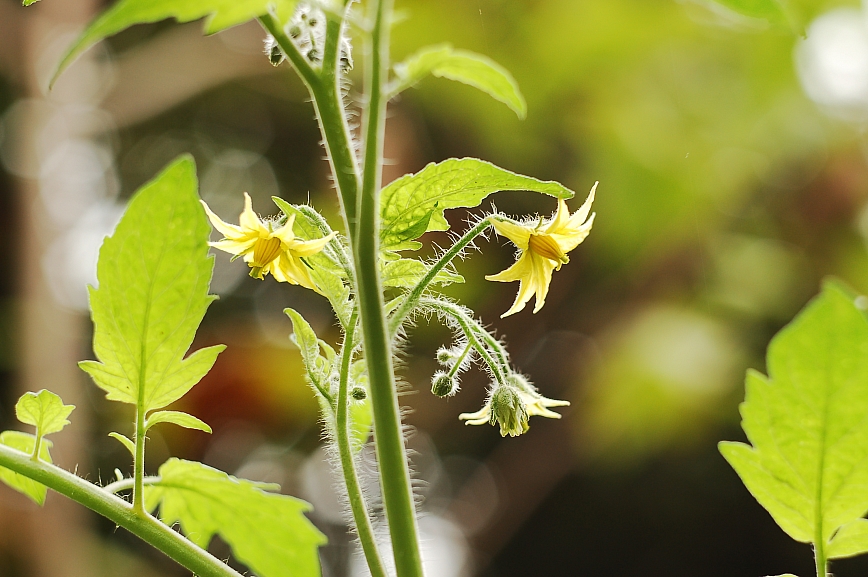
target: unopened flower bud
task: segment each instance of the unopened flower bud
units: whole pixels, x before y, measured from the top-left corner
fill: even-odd
[[[290,37],[294,39],[298,38],[301,34],[301,29],[298,25],[294,25],[290,27],[289,28],[288,33]]]
[[[444,348],[440,348],[436,353],[436,357],[438,362],[443,365],[449,365],[453,363],[457,357],[457,356],[453,350]]]
[[[527,411],[524,404],[517,391],[510,386],[501,386],[494,392],[491,402],[490,424],[498,423],[500,427],[501,436],[509,435],[513,437],[520,435],[529,429]]]
[[[433,394],[439,397],[443,397],[452,395],[455,392],[457,385],[455,378],[444,372],[440,371],[434,374],[432,381],[432,386],[431,390]]]
[[[364,387],[358,386],[354,386],[350,391],[350,396],[357,401],[361,401],[366,399],[367,393]]]

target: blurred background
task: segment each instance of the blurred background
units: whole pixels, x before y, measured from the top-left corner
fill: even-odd
[[[745,368],[763,369],[766,343],[817,291],[822,277],[835,274],[860,291],[868,291],[868,9],[855,1],[804,0],[800,7],[808,25],[805,37],[763,26],[703,0],[400,0],[393,53],[396,60],[425,45],[443,41],[489,55],[514,73],[529,103],[527,121],[467,86],[429,78],[392,105],[387,130],[387,180],[448,157],[477,156],[523,174],[561,181],[578,192],[573,211],[599,179],[594,232],[554,278],[545,308],[500,320],[518,286],[483,281],[513,261],[511,246],[494,239],[458,267],[468,281],[449,289],[506,339],[516,364],[548,396],[572,401],[560,422],[534,418],[528,435],[503,440],[492,427],[464,427],[456,415],[481,407],[487,382],[478,370],[465,375],[461,395],[444,401],[428,393],[436,348],[450,339],[443,327],[419,323],[403,358],[408,405],[427,565],[432,577],[509,576],[719,577],[813,573],[812,550],[789,540],[745,489],[715,448],[720,439],[742,439],[737,410]],[[131,468],[127,453],[107,432],[130,433],[130,409],[107,401],[74,363],[92,356],[85,286],[93,281],[98,244],[112,229],[131,193],[180,153],[191,152],[197,160],[202,196],[224,220],[235,221],[247,190],[263,215],[275,211],[269,196],[314,204],[337,225],[337,206],[305,90],[286,65],[275,71],[262,53],[263,31],[254,23],[203,38],[200,23],[137,26],[92,49],[65,73],[51,93],[44,86],[65,47],[105,3],[92,0],[46,0],[26,10],[15,0],[0,0],[0,364],[0,426],[17,428],[12,406],[22,392],[48,387],[76,406],[72,425],[55,438],[54,460],[88,479],[104,482]],[[213,426],[213,436],[176,428],[153,429],[147,455],[150,473],[170,455],[197,460],[249,479],[274,482],[315,504],[312,519],[332,540],[322,554],[326,577],[365,575],[332,487],[333,473],[324,457],[316,402],[304,382],[283,307],[301,309],[323,339],[339,338],[326,301],[311,291],[249,278],[245,266],[217,253],[213,303],[193,347],[225,342],[229,346],[205,380],[178,404]],[[0,486],[0,575],[7,577],[181,576],[186,572],[116,527],[53,493],[43,509]],[[492,197],[499,210],[516,215],[552,213],[556,204],[547,197],[504,193]],[[834,562],[838,577],[865,575],[868,558]],[[459,231],[468,215],[454,210],[449,219]],[[226,545],[214,540],[212,551],[227,558]]]

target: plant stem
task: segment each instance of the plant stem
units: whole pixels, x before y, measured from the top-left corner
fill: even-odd
[[[358,313],[354,311],[344,340],[341,356],[340,378],[335,421],[335,434],[343,474],[351,510],[359,539],[372,577],[387,577],[377,546],[364,496],[362,492],[356,470],[354,455],[349,436],[349,425],[348,412],[349,406],[348,391],[349,375],[354,345],[353,339]]]
[[[136,412],[136,426],[135,445],[134,468],[133,505],[134,512],[144,517],[150,517],[144,508],[144,501],[143,497],[144,487],[143,481],[144,475],[144,458],[146,437],[145,436],[145,417],[143,407],[143,399],[140,397]],[[140,384],[140,390],[145,389]]]
[[[816,567],[817,577],[828,577],[828,565],[824,548],[821,541],[814,544],[815,561]]]
[[[132,489],[134,486],[134,479],[130,478],[124,478],[111,483],[102,487],[102,490],[111,493],[116,494],[122,491]],[[158,476],[149,476],[143,478],[143,485],[149,485],[159,483],[162,478]]]
[[[200,577],[241,577],[240,574],[166,525],[148,515],[143,516],[137,513],[129,503],[97,486],[58,467],[44,462],[31,460],[29,455],[0,444],[0,465],[36,481],[102,515],[162,551],[171,558]]]
[[[486,217],[469,230],[446,252],[440,257],[404,300],[397,311],[389,319],[391,334],[394,336],[407,316],[411,313],[418,303],[421,297],[436,277],[461,251],[490,226],[490,217]]]
[[[379,193],[381,181],[382,155],[386,105],[383,92],[389,66],[389,29],[391,22],[392,0],[377,0],[370,5],[373,10],[371,39],[366,68],[366,106],[364,122],[364,168],[358,215],[358,229],[353,243],[359,305],[373,412],[375,443],[384,505],[391,538],[397,577],[423,577],[415,512],[392,363],[392,340],[386,323],[382,290],[379,275]]]

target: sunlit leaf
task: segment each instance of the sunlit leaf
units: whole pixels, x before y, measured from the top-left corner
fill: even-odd
[[[76,407],[72,405],[64,405],[62,399],[53,392],[43,389],[37,393],[28,392],[21,396],[15,406],[16,416],[23,423],[35,426],[37,430],[37,435],[46,435],[60,431],[70,422],[66,419]]]
[[[765,20],[774,25],[782,27],[789,27],[791,23],[788,13],[788,3],[784,0],[712,0],[737,13],[747,17]]]
[[[479,89],[508,106],[521,118],[526,117],[526,103],[513,76],[504,68],[486,56],[463,50],[456,50],[449,43],[423,48],[402,62],[394,66],[397,78],[395,86],[390,90],[390,94],[394,95],[417,83],[430,74],[434,76],[461,82]]]
[[[0,480],[12,488],[26,495],[40,506],[44,504],[47,492],[47,487],[29,478],[8,469],[0,467]],[[0,443],[29,455],[33,453],[35,446],[36,436],[17,431],[5,431],[0,434]],[[48,439],[43,439],[40,448],[39,458],[48,463],[52,462],[49,452],[52,443]]]
[[[159,468],[160,482],[145,487],[145,505],[151,511],[160,506],[160,519],[168,525],[180,524],[180,528],[191,541],[205,548],[216,533],[232,547],[233,554],[259,577],[316,577],[320,575],[318,547],[326,543],[326,539],[303,514],[311,509],[309,504],[296,498],[268,492],[277,487],[236,478],[202,464],[171,458]]]
[[[208,433],[212,432],[211,427],[201,420],[189,414],[178,411],[157,411],[148,416],[145,425],[145,430],[149,429],[155,425],[161,423],[171,423],[189,429],[199,430]]]
[[[868,550],[863,525],[856,522],[868,512],[868,379],[868,319],[854,304],[852,296],[836,284],[826,283],[821,294],[773,339],[769,347],[767,361],[769,377],[750,370],[746,383],[746,401],[741,405],[742,425],[752,445],[726,442],[720,444],[720,450],[755,497],[792,538],[828,550],[835,556],[851,555]],[[834,543],[840,535],[842,543]]]
[[[510,190],[515,191],[524,190],[547,194],[559,198],[571,198],[575,192],[554,181],[542,181],[510,172],[484,161],[472,158],[462,158],[430,164],[417,173],[404,176],[392,182],[382,190],[380,201],[381,230],[380,237],[382,250],[391,251],[415,249],[421,245],[414,240],[427,231],[446,231],[450,227],[443,214],[444,210],[459,207],[475,207],[493,192]],[[426,225],[420,228],[419,223],[424,220]]]
[[[94,349],[99,361],[84,361],[79,364],[107,394],[108,399],[139,405],[145,411],[162,408],[181,397],[209,371],[224,346],[220,345],[201,349],[184,358],[208,306],[216,298],[208,293],[214,258],[207,254],[210,228],[198,199],[194,164],[190,157],[182,157],[136,193],[112,237],[106,238],[100,251],[97,273],[100,288],[90,288],[90,301],[94,326]]]
[[[385,261],[381,275],[383,287],[410,288],[416,286],[429,271],[429,267],[423,262],[413,259],[402,259],[398,260]],[[443,286],[454,283],[464,283],[464,277],[450,270],[442,270],[435,277],[433,282]]]
[[[328,389],[329,361],[320,354],[320,341],[313,330],[301,314],[290,308],[283,310],[292,321],[293,327],[292,341],[298,346],[309,378],[317,390],[323,391]]]
[[[298,0],[120,0],[93,21],[70,48],[61,61],[55,74],[54,79],[82,53],[101,40],[137,24],[152,23],[171,18],[175,19],[179,22],[188,22],[205,18],[204,32],[208,35],[254,19],[267,13],[272,6],[278,7],[282,13],[288,13]]]

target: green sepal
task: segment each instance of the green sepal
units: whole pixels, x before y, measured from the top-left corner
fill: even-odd
[[[312,508],[308,503],[292,497],[266,491],[276,488],[273,484],[256,483],[234,477],[200,463],[171,458],[159,468],[160,481],[145,487],[145,506],[150,512],[160,506],[159,518],[170,527],[178,523],[186,537],[204,549],[217,533],[232,549],[234,556],[260,577],[320,577],[318,547],[326,543],[326,538],[303,514]]]
[[[153,426],[160,423],[171,423],[185,428],[203,431],[210,434],[212,431],[211,427],[203,421],[187,413],[178,411],[157,411],[149,415],[145,422],[145,431],[149,430]]]
[[[90,287],[90,301],[94,325],[94,350],[99,361],[84,361],[79,364],[107,394],[108,399],[138,405],[146,412],[167,406],[185,394],[209,371],[224,346],[218,345],[201,349],[185,357],[207,308],[216,297],[208,293],[214,258],[208,255],[210,228],[198,198],[195,168],[192,158],[185,155],[171,164],[158,176],[135,193],[113,235],[105,239],[101,248],[97,269],[99,288]]]
[[[135,443],[124,435],[116,432],[110,432],[108,436],[118,441],[130,452],[131,456],[135,458],[136,450]]]
[[[98,42],[136,24],[152,23],[172,18],[182,23],[205,18],[204,33],[212,34],[265,15],[271,7],[276,7],[281,15],[290,13],[298,0],[119,0],[91,23],[68,50],[59,64],[52,78],[51,83],[82,53]]]
[[[462,158],[430,164],[417,173],[404,176],[392,182],[382,190],[380,200],[380,232],[381,250],[386,251],[414,250],[421,245],[414,240],[426,231],[444,231],[450,229],[444,214],[444,210],[461,207],[476,207],[489,195],[498,191],[531,191],[565,199],[575,196],[573,191],[554,181],[543,181],[511,172],[484,161],[472,158]],[[423,231],[417,224],[425,218],[429,221]]]
[[[76,407],[72,405],[64,405],[62,400],[56,393],[43,389],[36,393],[32,392],[24,393],[19,399],[15,406],[16,415],[20,422],[37,427],[37,436],[43,436],[61,431],[70,422],[66,419]]]
[[[0,480],[10,487],[24,494],[40,506],[44,504],[47,492],[47,487],[29,478],[8,469],[0,467]],[[0,444],[13,448],[29,455],[34,452],[36,441],[36,436],[18,431],[5,431],[0,434]],[[40,446],[39,459],[48,463],[53,463],[49,451],[52,444],[49,440],[43,439]]]
[[[389,96],[392,97],[417,83],[430,74],[436,77],[440,77],[460,82],[476,88],[488,94],[497,100],[505,104],[521,118],[525,118],[527,110],[526,103],[513,76],[503,67],[488,57],[468,51],[455,49],[448,43],[423,48],[400,63],[393,65],[397,78],[389,90]]]
[[[768,377],[749,370],[746,381],[746,400],[741,406],[742,426],[752,446],[729,442],[720,443],[720,450],[753,495],[769,512],[782,529],[794,539],[828,549],[837,556],[854,554],[865,545],[859,520],[868,512],[868,493],[863,489],[868,483],[868,387],[868,319],[856,305],[850,292],[834,282],[826,282],[820,295],[810,302],[796,318],[776,335],[769,346],[767,355]],[[834,540],[840,532],[842,541],[836,546]]]
[[[405,288],[411,288],[417,285],[428,272],[430,268],[424,262],[413,259],[400,259],[400,260],[383,261],[381,275],[382,282],[384,287]],[[464,283],[464,278],[456,272],[445,269],[436,274],[432,284],[444,286],[455,283]]]

